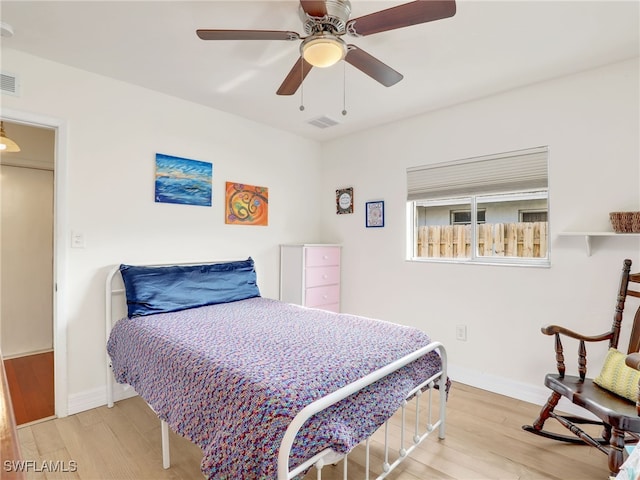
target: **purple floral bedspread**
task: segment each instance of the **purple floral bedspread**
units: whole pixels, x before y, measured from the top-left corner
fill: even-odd
[[[279,444],[289,423],[302,408],[317,399],[429,343],[429,337],[419,330],[378,320],[305,308],[259,297],[236,302],[143,317],[121,319],[113,328],[107,346],[117,381],[131,385],[172,429],[203,449],[202,473],[209,479],[275,479],[277,475],[277,453]],[[442,368],[439,355],[434,352],[311,418],[303,427],[296,440],[291,456],[292,466],[329,447],[343,454],[369,436],[395,412],[409,391]]]

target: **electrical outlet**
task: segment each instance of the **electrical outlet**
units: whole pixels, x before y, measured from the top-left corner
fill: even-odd
[[[456,325],[456,339],[462,341],[466,341],[467,339],[467,326],[465,325]]]
[[[86,241],[84,233],[79,231],[72,231],[71,234],[71,248],[85,248],[86,246]]]

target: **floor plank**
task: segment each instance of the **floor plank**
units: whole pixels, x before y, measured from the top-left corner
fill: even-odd
[[[523,431],[521,426],[532,422],[539,412],[538,406],[460,384],[454,383],[448,400],[446,438],[440,441],[434,433],[388,478],[392,480],[492,480],[606,480],[608,476],[606,456],[589,446],[561,444]],[[40,461],[60,461],[67,466],[73,461],[78,470],[67,474],[29,472],[28,480],[72,479],[89,480],[170,480],[203,478],[200,470],[201,450],[187,440],[171,432],[171,469],[162,469],[159,421],[139,396],[116,403],[113,409],[102,407],[75,415],[18,428],[24,458]],[[358,446],[350,454],[349,478],[360,478],[364,461],[364,446]],[[342,480],[342,467],[340,462],[337,466],[325,466],[322,471],[323,480]],[[382,457],[382,431],[378,431],[371,439],[372,457]],[[398,414],[392,419],[389,437],[399,437],[396,426],[401,421]],[[406,415],[410,418],[415,408],[409,404]],[[316,479],[315,472],[310,472],[304,480]]]
[[[55,415],[54,394],[54,364],[53,351],[44,353],[31,355],[4,360],[8,384],[17,425],[21,425]]]

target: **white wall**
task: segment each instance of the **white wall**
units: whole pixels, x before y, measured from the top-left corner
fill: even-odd
[[[638,61],[626,62],[479,100],[350,136],[322,145],[197,105],[10,50],[3,50],[3,68],[21,76],[21,98],[2,96],[3,107],[63,119],[67,127],[68,241],[72,230],[83,232],[88,246],[72,250],[67,242],[63,247],[68,260],[66,285],[62,286],[67,310],[69,391],[72,401],[93,392],[98,403],[104,399],[103,283],[108,267],[118,263],[248,256],[255,257],[263,296],[278,296],[278,247],[279,243],[325,241],[343,243],[343,310],[418,326],[447,345],[455,379],[522,397],[540,395],[543,375],[554,367],[552,340],[539,334],[541,324],[556,322],[590,333],[601,333],[610,323],[622,259],[629,256],[640,269],[640,241],[629,237],[594,241],[594,256],[586,257],[582,238],[559,238],[557,233],[568,230],[609,230],[608,211],[640,208]],[[412,263],[405,261],[405,169],[411,166],[532,147],[548,144],[551,158],[550,181],[551,269]],[[154,154],[158,152],[214,162],[214,205],[210,208],[153,203]],[[270,227],[224,226],[221,193],[226,179],[270,187]],[[365,229],[364,201],[385,199],[386,227]],[[335,215],[335,189],[348,186],[355,187],[355,214]],[[468,342],[455,341],[455,324],[468,325]],[[70,413],[92,405],[76,402]],[[300,180],[321,178],[320,182]]]
[[[3,358],[14,357],[53,349],[53,314],[52,310],[53,278],[53,171],[6,165],[0,165],[0,344]]]
[[[78,398],[88,395],[104,404],[105,373],[104,280],[110,266],[120,263],[202,260],[252,256],[256,262],[259,285],[263,296],[278,298],[279,243],[318,241],[319,219],[308,213],[317,211],[318,184],[303,179],[319,178],[318,144],[237,117],[127,84],[3,48],[2,68],[19,76],[21,83],[21,97],[2,96],[2,107],[14,111],[32,112],[66,122],[67,142],[65,193],[68,206],[67,218],[69,232],[63,232],[67,282],[57,289],[65,304],[67,330],[68,370],[69,413],[93,406]],[[213,207],[203,207],[154,203],[155,156],[156,152],[213,162]],[[224,181],[234,181],[269,187],[269,227],[225,226],[223,213]],[[71,231],[83,233],[86,241],[86,249],[70,248]]]
[[[622,259],[631,258],[640,271],[640,240],[636,238],[595,239],[591,258],[586,256],[583,238],[557,237],[561,231],[610,230],[608,211],[640,210],[640,176],[639,65],[636,59],[448,108],[323,144],[322,229],[327,239],[343,243],[343,310],[417,326],[447,345],[454,379],[540,402],[546,395],[541,383],[545,374],[555,368],[553,340],[540,334],[542,324],[560,323],[581,332],[595,334],[607,331],[613,314]],[[550,147],[550,214],[551,268],[534,268],[405,262],[406,228],[406,195],[405,168],[545,145]],[[333,190],[353,185],[356,202],[354,215],[335,215]],[[384,228],[365,229],[364,202],[384,199],[386,215]],[[455,325],[468,325],[468,341],[455,340]],[[597,352],[589,365],[598,365],[597,358],[605,353]]]

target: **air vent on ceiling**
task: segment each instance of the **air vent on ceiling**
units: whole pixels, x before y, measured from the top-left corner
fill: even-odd
[[[15,96],[19,95],[18,89],[19,85],[17,76],[4,72],[0,73],[0,93],[7,94]]]
[[[326,128],[334,126],[338,124],[339,124],[339,122],[329,117],[325,116],[321,116],[316,118],[315,118],[308,121],[309,124],[315,126],[319,128]]]

